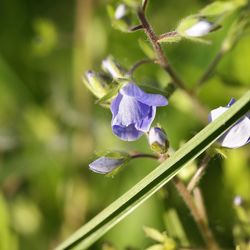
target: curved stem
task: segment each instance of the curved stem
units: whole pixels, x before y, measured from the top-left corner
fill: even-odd
[[[221,50],[219,50],[212,62],[211,62],[203,74],[198,81],[196,87],[197,88],[201,87],[202,85],[206,83],[207,79],[208,81],[209,79],[212,75],[215,69],[222,58],[224,54],[225,53]]]
[[[146,59],[148,58],[144,59],[143,59],[137,62],[129,69],[128,73],[131,77],[137,68],[138,69],[141,65],[143,65],[149,63],[155,63],[155,60],[151,59]]]

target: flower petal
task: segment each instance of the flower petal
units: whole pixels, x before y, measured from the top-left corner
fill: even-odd
[[[94,172],[102,174],[106,174],[112,171],[116,168],[120,166],[124,163],[124,159],[116,159],[105,157],[101,157],[99,158],[93,162],[89,164],[89,168]]]
[[[110,107],[113,117],[114,118],[117,114],[119,110],[119,106],[122,98],[122,96],[119,92],[117,96],[114,100],[113,100],[110,106]]]
[[[236,101],[235,98],[231,98],[230,102],[227,104],[227,107],[231,107]]]
[[[212,110],[209,115],[209,122],[213,121],[229,109],[226,107],[219,107],[219,108]]]
[[[112,122],[112,125],[118,125],[127,126],[131,124],[138,124],[150,113],[151,107],[142,103],[138,102],[135,98],[128,96],[123,96],[120,102],[119,107],[118,113],[117,113]]]
[[[191,37],[200,37],[208,34],[212,29],[214,25],[211,23],[205,20],[201,20],[195,24],[185,31],[186,35],[187,35]]]
[[[120,93],[123,95],[134,97],[134,98],[142,103],[143,103],[150,106],[166,106],[168,103],[167,99],[163,96],[158,94],[150,94],[146,93],[142,90],[136,85],[132,83],[127,83],[120,91]]]
[[[149,130],[152,123],[155,117],[156,113],[156,107],[152,106],[150,111],[148,115],[139,123],[141,124],[135,124],[136,129],[141,130],[139,131],[147,132]]]
[[[112,129],[114,134],[118,136],[121,140],[128,141],[134,141],[141,137],[143,134],[144,133],[140,131],[135,128],[134,124],[132,124],[128,126],[116,125],[112,125]]]
[[[250,119],[246,116],[242,118],[238,121],[238,122],[225,133],[224,133],[222,137],[219,138],[218,142],[220,142],[221,146],[229,148],[237,148],[246,145],[250,140],[249,141],[250,135]]]

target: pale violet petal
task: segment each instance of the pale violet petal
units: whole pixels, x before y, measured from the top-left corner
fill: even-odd
[[[113,117],[114,118],[117,114],[119,110],[119,106],[122,98],[122,96],[119,92],[118,95],[116,97],[112,102],[110,106],[110,107]]]
[[[151,107],[151,111],[149,112],[148,116],[145,117],[139,124],[135,124],[135,127],[139,130],[144,132],[148,132],[155,117],[156,113],[156,107],[152,106],[154,107]]]
[[[250,134],[250,119],[246,116],[239,121],[224,134],[219,140],[219,141],[221,144],[221,146],[229,148],[237,148],[245,145],[249,142]]]
[[[112,122],[112,125],[120,125],[127,126],[131,124],[138,124],[148,115],[150,111],[151,106],[150,108],[149,106],[139,102],[134,98],[129,96],[123,96],[121,100],[119,105],[119,109],[117,114],[114,118]]]
[[[112,171],[123,164],[124,163],[124,159],[115,159],[103,156],[99,158],[93,162],[89,164],[89,168],[94,172],[102,174],[106,174]]]
[[[213,121],[229,109],[226,107],[220,107],[218,108],[217,108],[211,111],[209,115],[209,122]]]
[[[135,128],[134,124],[130,124],[129,126],[126,126],[112,125],[112,130],[114,134],[118,136],[121,140],[128,141],[134,141],[140,138],[144,133],[140,131]]]
[[[129,96],[133,97],[140,102],[150,106],[166,106],[168,103],[167,99],[163,96],[158,94],[150,94],[146,93],[142,90],[136,85],[132,83],[127,83],[120,91],[120,93],[125,96]]]

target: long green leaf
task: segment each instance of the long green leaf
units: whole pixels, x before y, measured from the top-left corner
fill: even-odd
[[[128,191],[81,228],[77,231],[64,242],[56,248],[56,250],[71,249],[76,249],[81,250],[86,249],[108,231],[129,214],[170,180],[186,165],[196,158],[203,152],[225,131],[231,126],[243,115],[250,110],[250,90],[239,100],[232,107],[213,122],[207,126],[189,141],[185,144],[169,158]]]

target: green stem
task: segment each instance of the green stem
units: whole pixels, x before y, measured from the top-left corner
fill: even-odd
[[[199,88],[207,82],[210,78],[215,70],[215,69],[219,63],[225,53],[224,52],[221,48],[213,60],[209,65],[202,76],[200,78],[197,83],[196,88]]]
[[[138,69],[141,65],[142,65],[150,63],[155,63],[155,60],[146,58],[147,59],[138,60],[140,61],[136,62],[129,70],[128,73],[131,77],[137,68]]]

